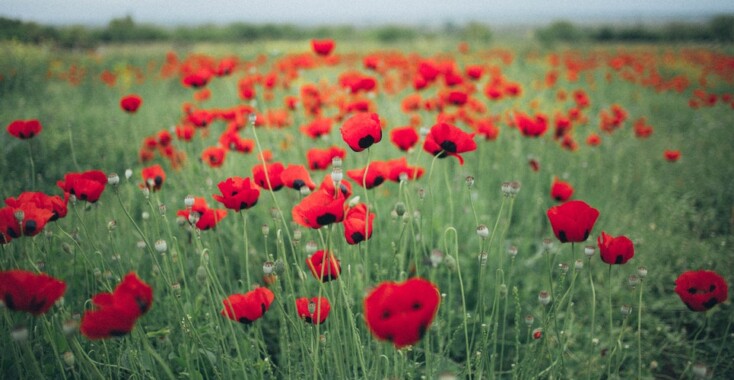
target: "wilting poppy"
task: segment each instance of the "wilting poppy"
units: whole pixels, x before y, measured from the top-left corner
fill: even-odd
[[[67,206],[68,199],[63,199],[58,196],[50,196],[41,192],[23,192],[17,198],[11,197],[5,199],[6,205],[12,208],[20,208],[22,204],[30,203],[34,205],[38,208],[45,209],[51,211],[53,214],[49,221],[53,221],[66,216],[68,211]]]
[[[319,250],[306,259],[306,263],[310,269],[314,277],[322,282],[326,282],[337,279],[339,277],[341,270],[340,264],[333,253],[323,250]]]
[[[166,175],[159,163],[151,166],[143,168],[141,173],[143,180],[143,186],[147,187],[150,191],[158,191],[161,187],[166,178]]]
[[[307,136],[315,139],[321,136],[328,135],[332,128],[332,119],[328,118],[319,118],[314,120],[310,123],[301,127],[300,129],[303,134]]]
[[[473,139],[474,133],[468,133],[453,125],[441,122],[431,128],[424,142],[423,149],[427,152],[439,158],[444,158],[448,156],[452,156],[457,157],[462,165],[464,161],[459,153],[474,151],[477,147]]]
[[[419,140],[419,136],[415,129],[411,126],[406,126],[404,127],[395,128],[390,131],[390,141],[402,151],[407,151],[411,149]]]
[[[39,134],[42,130],[42,126],[38,119],[32,119],[30,120],[16,120],[12,122],[7,126],[7,130],[9,134],[19,139],[23,140],[32,138]]]
[[[107,183],[107,177],[104,172],[97,170],[93,170],[80,173],[69,173],[65,174],[64,179],[57,182],[57,186],[65,192],[75,196],[77,199],[86,201],[92,203],[96,202],[99,198],[104,190]]]
[[[551,224],[554,233],[561,243],[572,242],[582,242],[587,239],[599,215],[599,211],[593,208],[583,201],[577,200],[572,200],[561,205],[552,207],[547,210],[547,216]]]
[[[335,42],[331,39],[314,39],[311,41],[311,45],[314,52],[315,53],[322,56],[328,56],[333,50],[335,46]]]
[[[247,209],[255,205],[258,201],[260,193],[259,189],[251,184],[250,178],[231,177],[221,182],[217,185],[222,195],[215,194],[211,196],[217,201],[221,203],[227,208],[235,211],[239,211],[243,209]]]
[[[138,110],[142,103],[142,99],[139,95],[135,94],[131,94],[121,98],[120,103],[120,107],[126,112],[130,113],[134,113]]]
[[[664,153],[664,157],[667,161],[671,162],[675,162],[679,160],[682,153],[678,150],[665,150]]]
[[[378,186],[387,180],[390,168],[385,162],[377,161],[372,161],[368,167],[364,168],[349,170],[346,172],[347,176],[360,186],[366,187],[368,189]],[[365,170],[366,172],[366,178],[365,175]]]
[[[292,216],[295,222],[305,227],[317,229],[329,224],[342,222],[344,214],[344,209],[343,205],[345,200],[341,192],[336,197],[322,189],[313,192],[304,198],[292,208]]]
[[[401,178],[402,174],[406,180],[414,180],[419,178],[423,175],[425,170],[423,168],[416,166],[410,166],[408,165],[406,157],[401,157],[401,158],[389,160],[385,163],[388,169],[389,169],[387,178],[394,182],[400,182]]]
[[[338,157],[344,159],[346,155],[346,151],[344,149],[337,147],[330,147],[325,149],[313,148],[309,149],[306,154],[308,165],[311,170],[325,170],[330,166],[334,157]]]
[[[323,297],[314,297],[310,299],[305,297],[302,297],[295,300],[296,309],[298,316],[308,323],[311,323],[315,325],[323,323],[328,317],[330,310],[330,304],[327,298]]]
[[[300,190],[304,186],[311,190],[315,189],[316,185],[312,180],[308,172],[303,165],[298,165],[290,164],[281,172],[281,180],[284,186],[297,190]]]
[[[223,301],[224,309],[221,311],[221,315],[238,322],[245,324],[249,324],[263,316],[270,307],[275,298],[273,292],[267,288],[263,287],[259,287],[244,294],[232,294]]]
[[[440,296],[437,288],[433,283],[421,278],[412,278],[402,283],[390,282],[383,282],[370,292],[364,300],[364,309],[366,322],[369,329],[378,339],[391,341],[398,348],[416,343],[424,336],[437,312],[440,302]]]
[[[600,254],[602,261],[608,264],[624,264],[634,256],[634,246],[632,241],[625,236],[614,237],[602,231],[601,235],[597,239]]]
[[[66,284],[62,281],[42,273],[38,274],[22,270],[11,270],[9,271],[0,272],[0,296],[6,307],[11,310],[28,312],[36,316],[47,312],[64,293],[66,289]]]
[[[128,273],[112,293],[98,293],[92,299],[94,310],[84,312],[80,326],[80,330],[88,339],[98,339],[123,336],[130,332],[138,318],[144,314],[150,309],[153,299],[152,288],[134,273]]]
[[[557,201],[564,202],[569,199],[572,195],[574,191],[573,187],[570,183],[560,180],[555,176],[551,188],[551,197]]]
[[[343,139],[353,151],[360,152],[368,148],[372,145],[381,141],[382,135],[381,123],[379,117],[376,113],[359,113],[346,120],[340,129]]]
[[[195,197],[193,206],[184,210],[179,210],[176,215],[184,218],[201,230],[207,230],[215,227],[217,223],[227,216],[227,211],[222,209],[213,209],[209,208],[204,198],[200,197]]]
[[[345,238],[348,244],[353,245],[369,239],[371,237],[373,230],[373,223],[375,216],[374,212],[368,212],[368,208],[365,204],[361,203],[347,210],[343,221]]]
[[[706,311],[723,302],[728,298],[728,286],[724,278],[715,272],[706,270],[700,270],[698,271],[688,271],[681,274],[675,281],[676,286],[675,291],[690,310],[695,311]]]
[[[276,162],[271,164],[265,164],[267,167],[267,172],[266,174],[264,164],[258,164],[252,167],[253,181],[262,188],[273,190],[271,191],[278,191],[284,186],[281,176],[284,169],[283,164],[279,162]]]

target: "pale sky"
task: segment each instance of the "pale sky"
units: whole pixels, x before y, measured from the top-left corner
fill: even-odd
[[[468,1],[446,0],[266,0],[253,1],[245,0],[2,0],[0,16],[51,24],[74,24],[103,25],[113,18],[131,15],[136,22],[183,25],[238,22],[261,23],[334,24],[374,25],[379,24],[441,24],[447,22],[461,23],[468,21],[478,21],[490,24],[545,23],[560,19],[582,22],[626,21],[635,22],[702,19],[714,14],[734,13],[734,0],[514,0],[474,0]]]

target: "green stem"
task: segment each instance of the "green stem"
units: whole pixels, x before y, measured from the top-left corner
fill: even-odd
[[[445,250],[449,253],[447,236],[450,231],[454,233],[454,252],[456,259],[456,265],[459,282],[463,311],[463,324],[465,343],[465,347],[467,358],[466,366],[468,373],[468,377],[470,380],[472,376],[471,363],[471,353],[469,345],[468,325],[467,316],[467,310],[465,294],[461,270],[460,259],[458,253],[458,235],[457,231],[454,227],[450,227],[445,230],[444,235]]]
[[[611,372],[613,348],[614,344],[613,328],[613,317],[612,294],[612,266],[613,265],[609,264],[608,273],[608,292],[609,322],[609,340],[610,338],[609,346],[607,351],[608,359],[607,378],[611,378]]]

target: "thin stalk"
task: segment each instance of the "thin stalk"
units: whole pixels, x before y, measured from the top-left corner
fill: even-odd
[[[642,379],[642,358],[641,335],[641,323],[642,309],[643,289],[644,281],[640,281],[639,298],[637,312],[638,310],[637,321],[637,334],[638,356],[638,379]]]
[[[468,373],[468,378],[471,379],[472,375],[470,357],[471,359],[471,352],[469,346],[468,324],[467,317],[467,309],[463,281],[460,266],[460,259],[458,253],[458,235],[457,231],[454,227],[450,227],[445,230],[444,235],[445,250],[448,252],[448,242],[447,237],[449,232],[453,232],[454,236],[454,253],[456,258],[457,272],[459,283],[462,302],[463,314],[463,320],[465,343],[465,348],[467,356],[467,361],[466,366]]]
[[[609,322],[609,337],[610,341],[607,353],[608,355],[607,378],[611,378],[611,372],[613,348],[614,344],[613,328],[613,318],[612,295],[612,288],[611,290],[612,282],[612,266],[613,265],[609,264],[608,273],[608,292]]]

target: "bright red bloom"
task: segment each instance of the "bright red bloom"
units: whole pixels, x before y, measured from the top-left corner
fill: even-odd
[[[319,191],[325,191],[330,197],[334,198],[336,191],[333,180],[331,175],[327,175],[324,179],[319,187]],[[339,188],[341,195],[344,199],[348,199],[352,193],[351,184],[347,181],[343,180],[339,182]]]
[[[12,270],[10,271],[0,272],[0,298],[8,309],[18,311],[24,311],[32,314],[36,316],[47,312],[64,293],[66,289],[66,284],[62,281],[42,273],[38,274],[21,270]]]
[[[417,143],[419,139],[419,135],[416,131],[412,126],[407,126],[403,127],[395,128],[390,131],[390,141],[401,150],[406,152],[412,148]]]
[[[465,69],[466,74],[469,78],[473,80],[477,80],[480,79],[484,71],[483,67],[479,65],[470,65],[472,66],[467,66]]]
[[[182,79],[183,86],[187,87],[200,88],[206,86],[212,75],[210,71],[205,69],[202,69],[198,71],[187,75]]]
[[[344,203],[345,199],[341,193],[336,197],[324,190],[317,190],[308,195],[292,208],[292,216],[295,222],[305,227],[317,229],[329,224],[341,222],[344,216]]]
[[[81,322],[80,329],[83,335],[90,339],[99,339],[123,336],[130,332],[138,318],[144,314],[150,309],[153,299],[152,288],[131,271],[118,285],[112,293],[98,293],[92,299],[94,310],[85,312]]]
[[[80,173],[68,173],[65,175],[63,180],[57,181],[57,186],[65,192],[76,196],[77,199],[86,201],[92,203],[96,202],[99,198],[104,190],[107,183],[107,177],[104,172],[97,170],[93,170]]]
[[[194,136],[195,132],[195,128],[191,125],[189,124],[186,124],[178,126],[175,127],[175,131],[176,135],[179,140],[187,141],[187,142],[192,140]]]
[[[328,317],[330,310],[330,304],[327,298],[323,297],[314,297],[310,299],[304,297],[296,299],[295,303],[297,312],[300,318],[307,322],[315,325],[323,323]]]
[[[427,152],[439,158],[444,158],[448,156],[453,156],[458,158],[462,166],[464,161],[460,153],[468,152],[476,150],[477,146],[473,139],[474,133],[468,133],[453,125],[441,122],[432,127],[423,144],[423,149]]]
[[[7,130],[9,134],[19,139],[23,140],[32,138],[39,134],[42,130],[42,126],[37,119],[32,119],[30,120],[16,120],[12,122],[7,126]]]
[[[369,239],[371,237],[373,229],[373,223],[375,216],[375,212],[368,212],[368,208],[365,204],[361,203],[347,210],[343,223],[345,232],[344,231],[345,238],[348,244],[353,245]]]
[[[681,153],[679,150],[665,150],[664,153],[664,157],[667,161],[671,162],[675,162],[679,160]]]
[[[68,211],[67,206],[68,199],[63,199],[58,196],[50,196],[41,192],[23,192],[17,198],[10,197],[5,199],[6,205],[13,208],[20,208],[22,204],[26,204],[29,203],[34,205],[38,208],[45,209],[51,211],[53,215],[48,221],[53,221],[66,216]]]
[[[238,134],[236,129],[229,129],[220,135],[219,142],[221,145],[227,149],[234,150],[243,153],[251,153],[253,150],[255,145],[255,141],[251,139],[241,138]]]
[[[593,208],[584,202],[579,200],[572,200],[561,205],[552,207],[547,210],[547,216],[551,224],[554,233],[561,243],[572,242],[583,242],[588,238],[599,215],[599,211]]]
[[[368,148],[372,145],[381,141],[382,135],[381,123],[379,117],[376,113],[359,113],[346,120],[340,129],[343,139],[353,151],[360,152]]]
[[[159,164],[156,164],[151,166],[143,168],[141,173],[143,180],[143,186],[147,187],[150,191],[159,191],[166,178],[166,175],[163,169]]]
[[[190,209],[180,210],[177,212],[177,216],[181,216],[201,230],[207,230],[215,227],[217,223],[227,216],[227,211],[222,209],[213,209],[209,208],[204,198],[200,197],[195,197],[194,205]]]
[[[335,42],[331,39],[314,39],[311,41],[311,45],[314,52],[315,53],[322,56],[326,56],[330,55],[333,50],[335,46]]]
[[[15,217],[14,212],[14,208],[10,207],[4,207],[0,209],[0,244],[8,244],[13,238],[21,237],[21,230],[20,225]]]
[[[126,112],[131,113],[135,113],[142,104],[142,99],[139,95],[135,94],[131,94],[121,98],[120,103],[120,107]]]
[[[303,134],[307,136],[315,139],[321,136],[329,134],[332,128],[332,119],[328,118],[320,118],[314,120],[310,123],[301,127],[300,129]]]
[[[634,246],[631,240],[625,236],[614,237],[602,231],[601,235],[597,239],[600,254],[602,261],[608,264],[624,264],[634,256]]]
[[[250,178],[231,177],[221,182],[217,185],[222,195],[215,194],[211,196],[227,208],[235,211],[239,211],[243,209],[247,209],[257,204],[260,193],[259,189],[251,184]]]
[[[249,324],[262,317],[270,307],[275,298],[273,292],[267,288],[263,287],[259,287],[244,294],[232,294],[223,301],[224,308],[221,312],[221,315],[238,322],[245,324]]]
[[[305,167],[302,165],[289,164],[282,172],[281,175],[281,180],[285,186],[296,190],[300,190],[304,186],[308,187],[310,190],[314,190],[316,186]]]
[[[54,215],[52,211],[44,208],[39,208],[33,203],[20,203],[18,208],[8,206],[1,209],[0,214],[0,233],[12,238],[17,238],[22,235],[27,236],[34,236],[38,234],[42,231],[46,224]],[[22,220],[18,220],[20,214],[22,214]],[[8,241],[10,239],[2,239]]]
[[[364,186],[368,189],[378,186],[387,180],[388,178],[390,168],[385,162],[377,161],[372,161],[369,166],[366,168],[355,169],[346,171],[347,176],[360,186]],[[367,175],[365,179],[365,169]]]
[[[601,139],[599,135],[595,133],[592,133],[587,137],[586,141],[587,145],[592,146],[597,146],[601,144]]]
[[[400,182],[400,176],[404,173],[406,180],[414,180],[420,178],[424,173],[424,169],[420,167],[416,166],[408,166],[406,157],[401,157],[401,158],[390,160],[385,163],[388,169],[389,169],[387,178],[394,182]]]
[[[433,283],[421,278],[412,278],[402,283],[390,282],[384,282],[371,291],[364,301],[365,320],[369,329],[376,338],[383,340],[389,340],[398,348],[416,343],[424,336],[437,312],[440,302],[440,296],[437,288]]]
[[[675,281],[676,286],[675,291],[690,310],[695,311],[706,311],[721,303],[725,302],[728,297],[728,286],[724,278],[714,271],[700,270],[698,271],[688,271],[681,274]]]
[[[480,120],[475,121],[472,125],[473,129],[481,136],[482,136],[487,140],[495,140],[498,136],[500,131],[498,127],[494,123],[494,121],[490,119]]]
[[[547,119],[542,115],[536,115],[534,119],[522,113],[518,112],[515,115],[515,123],[516,127],[520,130],[523,135],[529,137],[538,137],[542,135],[546,132],[548,126]]]
[[[338,157],[342,159],[346,156],[346,152],[344,149],[336,147],[331,147],[323,149],[313,148],[308,150],[306,156],[310,170],[325,170],[330,166],[334,157]]]
[[[340,264],[334,255],[334,254],[324,250],[319,250],[306,259],[306,263],[310,269],[314,277],[322,282],[326,282],[337,279],[339,277],[341,270]]]
[[[254,182],[261,187],[267,189],[274,191],[280,190],[284,186],[281,176],[284,169],[283,164],[279,162],[276,162],[271,164],[267,164],[267,174],[263,164],[258,164],[252,167],[252,173]]]
[[[569,199],[572,195],[574,191],[573,186],[569,183],[560,180],[555,176],[551,188],[551,197],[557,201],[564,202]]]
[[[226,150],[218,146],[214,146],[204,149],[201,156],[201,161],[213,168],[217,168],[222,166],[224,162],[226,155]]]

